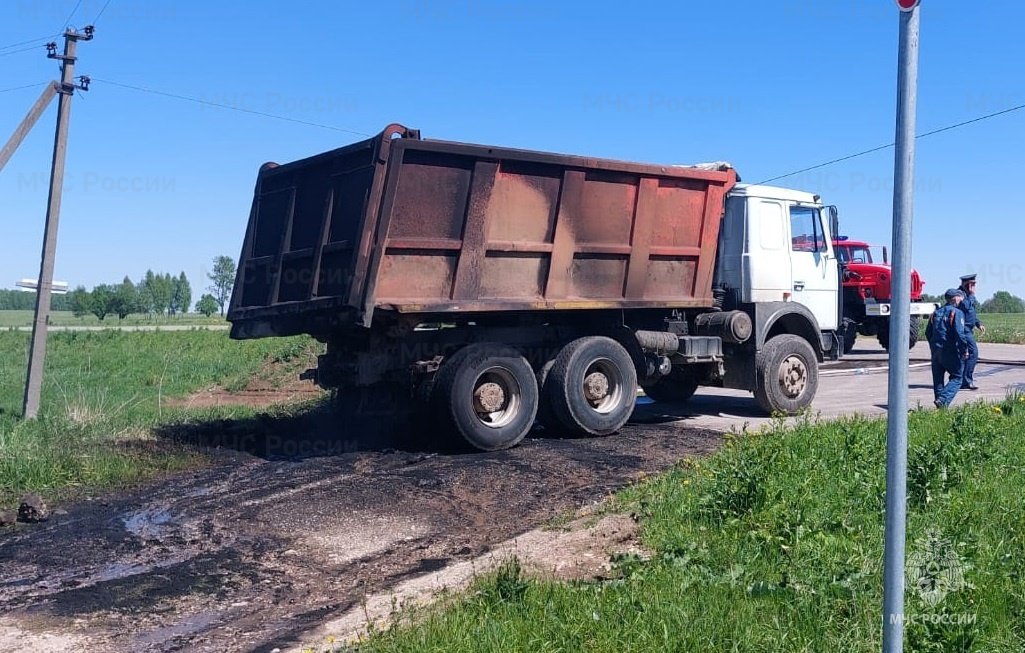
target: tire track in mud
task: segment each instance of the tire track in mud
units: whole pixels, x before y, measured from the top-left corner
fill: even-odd
[[[514,450],[485,454],[429,454],[384,450],[293,460],[270,460],[231,450],[215,453],[215,466],[116,497],[77,504],[45,524],[0,536],[0,609],[24,628],[85,638],[87,651],[264,651],[293,644],[300,635],[359,604],[365,595],[384,591],[402,581],[487,552],[489,547],[540,525],[559,514],[599,500],[642,474],[665,468],[687,455],[701,455],[719,447],[720,434],[672,425],[633,424],[617,436],[595,439],[530,439]]]

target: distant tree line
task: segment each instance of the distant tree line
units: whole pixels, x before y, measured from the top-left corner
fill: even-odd
[[[140,281],[134,283],[127,275],[119,284],[101,284],[88,291],[85,286],[79,286],[69,293],[51,295],[51,309],[55,311],[71,311],[77,318],[93,314],[101,321],[112,314],[121,319],[133,314],[171,316],[187,313],[192,305],[192,287],[184,271],[177,276],[148,270]],[[218,256],[213,259],[213,269],[207,276],[211,283],[208,293],[202,295],[195,305],[195,310],[208,317],[219,311],[223,314],[234,284],[236,264],[230,256]],[[0,310],[31,310],[35,308],[36,293],[21,291],[0,289]]]
[[[0,310],[35,310],[36,294],[34,291],[25,291],[0,289]],[[57,311],[70,310],[70,300],[68,295],[64,294],[51,294],[51,309]]]
[[[78,317],[93,315],[102,321],[110,314],[122,319],[133,314],[170,316],[187,313],[192,304],[192,290],[186,274],[182,272],[177,276],[167,273],[155,273],[150,269],[139,282],[135,283],[127,276],[118,284],[101,284],[88,291],[83,285],[75,288],[68,296],[71,311]]]
[[[991,298],[980,303],[980,312],[987,313],[1025,313],[1025,300],[1010,293],[1002,290],[995,293]],[[923,294],[921,301],[926,302],[932,302],[942,304],[946,302],[945,298],[940,295],[933,295]]]

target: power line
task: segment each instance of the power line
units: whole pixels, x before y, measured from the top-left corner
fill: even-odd
[[[757,183],[764,184],[818,169],[894,147],[896,143],[889,143],[855,153],[818,164],[792,172],[767,179]],[[956,129],[972,124],[1024,109],[1025,103],[1012,107],[939,128],[917,135],[915,139],[920,139]]]
[[[238,107],[206,100],[128,84],[92,77],[91,81],[109,84],[114,86],[195,103],[275,119],[315,127],[362,136],[371,136],[371,134],[355,130],[302,120],[285,116]]]
[[[72,19],[82,4],[83,0],[78,0],[69,14],[65,20],[62,27],[62,32],[69,26]]]
[[[25,85],[21,86],[0,89],[0,93],[4,93],[8,92],[37,87],[48,82],[37,82],[39,83]]]
[[[82,4],[83,0],[78,1],[64,22],[61,32],[19,42],[0,46],[0,51],[15,47],[32,43],[45,43],[55,38],[60,36],[70,23],[70,22]],[[112,0],[107,0],[95,19],[91,23],[94,24],[110,4]]]
[[[93,27],[106,10],[109,5],[111,4],[112,0],[107,0],[95,18],[93,19],[92,23]]]
[[[3,52],[0,52],[0,57],[8,56],[33,50],[37,50],[45,44],[41,44],[35,45],[25,48]]]
[[[3,50],[32,43],[39,43],[41,44],[49,41],[59,35],[50,34],[51,35],[9,44],[4,46],[0,46],[0,50]]]

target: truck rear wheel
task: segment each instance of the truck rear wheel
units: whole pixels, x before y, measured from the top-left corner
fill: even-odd
[[[547,376],[546,383],[546,400],[551,402],[552,413],[564,428],[571,432],[584,435],[601,436],[612,434],[620,429],[632,415],[635,403],[637,386],[637,372],[633,361],[624,347],[609,337],[589,336],[572,341],[561,350]]]
[[[551,393],[547,388],[547,380],[550,372],[555,363],[554,358],[545,363],[537,373],[537,380],[539,392],[538,408],[536,417],[536,421],[547,430],[556,429],[560,426],[559,419],[556,417],[552,408]]]
[[[446,359],[438,371],[433,392],[433,399],[442,425],[459,434],[469,444],[482,451],[494,451],[513,447],[524,438],[532,426],[538,407],[538,387],[534,372],[525,358],[515,350],[498,344],[476,344],[467,346]]]
[[[794,415],[810,405],[817,391],[817,359],[815,353],[807,341],[797,335],[783,334],[770,339],[758,354],[756,362],[756,387],[754,394],[759,405],[767,412]]]
[[[642,386],[647,396],[654,401],[660,403],[685,403],[693,396],[699,385],[697,378],[687,371],[678,367],[674,367],[670,374],[653,383]]]

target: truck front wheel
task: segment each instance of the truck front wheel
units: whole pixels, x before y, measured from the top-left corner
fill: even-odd
[[[790,334],[783,334],[770,339],[758,354],[756,361],[756,388],[754,392],[758,404],[769,413],[797,414],[810,405],[817,391],[817,359],[811,346],[801,337]]]
[[[479,450],[494,451],[513,447],[521,441],[532,427],[538,407],[538,387],[534,372],[525,358],[515,350],[498,344],[478,344],[465,347],[446,359],[438,371],[433,391],[433,401],[442,425],[462,436],[465,441]]]
[[[604,436],[618,431],[632,415],[637,393],[637,371],[633,361],[625,348],[613,339],[607,337],[589,336],[572,341],[561,350],[550,370],[545,381],[546,398],[550,403],[552,413],[564,428],[576,434]]]

